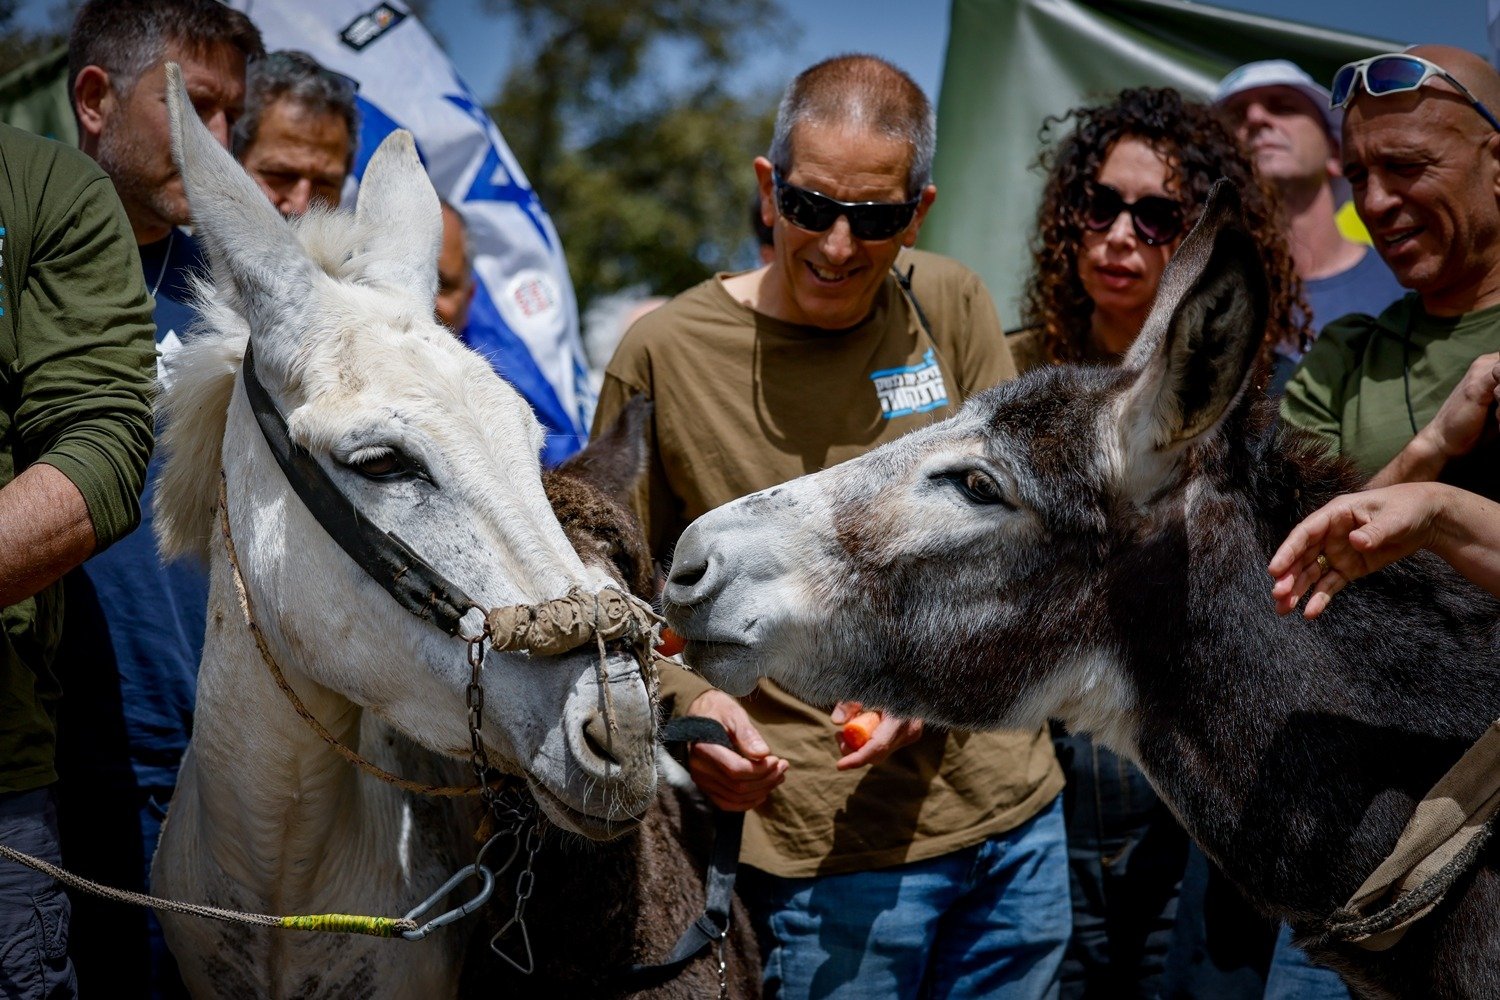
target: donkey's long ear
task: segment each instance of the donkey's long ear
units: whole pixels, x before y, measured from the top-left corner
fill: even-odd
[[[589,482],[605,494],[628,506],[631,502],[638,482],[646,470],[648,458],[648,426],[654,404],[642,393],[630,399],[611,425],[579,452],[565,461],[556,469],[556,473]]]
[[[1264,333],[1268,309],[1267,280],[1258,247],[1243,223],[1239,195],[1229,180],[1215,182],[1201,218],[1171,260],[1164,273],[1158,295],[1141,334],[1123,364],[1141,373],[1127,400],[1125,415],[1135,436],[1157,450],[1193,440],[1214,428],[1247,386]]]
[[[435,191],[421,163],[411,133],[398,129],[384,140],[371,159],[360,186],[356,215],[361,240],[354,266],[365,282],[409,292],[430,311],[437,289],[437,260],[441,250],[442,224],[440,205]]]
[[[300,340],[316,267],[304,253],[293,231],[243,169],[215,139],[193,111],[178,65],[168,62],[166,90],[174,156],[192,212],[195,237],[204,244],[217,284],[233,289],[239,308],[248,321],[259,353],[268,360],[286,356]]]

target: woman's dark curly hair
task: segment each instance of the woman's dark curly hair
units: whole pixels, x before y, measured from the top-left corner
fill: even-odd
[[[1096,178],[1108,153],[1120,139],[1128,137],[1142,141],[1164,154],[1172,168],[1167,187],[1185,204],[1185,230],[1197,222],[1212,183],[1222,176],[1237,185],[1247,224],[1263,253],[1271,298],[1266,337],[1267,345],[1305,343],[1310,333],[1300,279],[1295,274],[1274,194],[1257,180],[1251,163],[1213,107],[1185,100],[1172,88],[1124,89],[1112,104],[1076,108],[1059,117],[1048,117],[1042,129],[1044,139],[1054,126],[1074,122],[1073,131],[1039,160],[1048,175],[1033,237],[1033,267],[1026,288],[1023,312],[1026,326],[1038,328],[1042,355],[1050,364],[1082,361],[1093,307],[1078,274],[1078,258],[1085,230],[1080,219],[1086,186]]]

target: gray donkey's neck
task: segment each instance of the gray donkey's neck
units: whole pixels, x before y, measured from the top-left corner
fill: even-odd
[[[1390,849],[1414,804],[1500,712],[1500,673],[1493,668],[1500,641],[1500,607],[1431,555],[1420,554],[1346,588],[1317,621],[1272,615],[1264,564],[1291,524],[1348,483],[1336,466],[1299,455],[1283,434],[1273,430],[1259,454],[1210,456],[1202,475],[1218,485],[1200,484],[1183,518],[1111,568],[1116,580],[1130,581],[1132,561],[1182,566],[1181,601],[1132,609],[1153,594],[1137,585],[1109,588],[1110,617],[1120,621],[1152,620],[1154,627],[1120,632],[1125,665],[1138,694],[1135,752],[1142,766],[1203,846],[1252,898],[1290,903],[1303,916],[1322,914],[1343,901]]]

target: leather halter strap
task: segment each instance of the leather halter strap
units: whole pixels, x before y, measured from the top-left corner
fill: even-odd
[[[246,394],[253,413],[276,460],[301,501],[330,537],[374,580],[411,613],[455,637],[462,634],[461,618],[477,605],[459,588],[413,551],[400,537],[379,528],[365,518],[308,450],[290,439],[287,423],[256,374],[251,343],[247,342],[242,367]]]

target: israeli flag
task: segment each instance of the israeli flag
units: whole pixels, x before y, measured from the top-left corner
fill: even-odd
[[[247,13],[262,32],[268,51],[287,48],[305,51],[327,68],[357,80],[361,128],[353,178],[361,178],[371,155],[391,130],[409,129],[439,194],[462,213],[468,225],[477,288],[463,339],[527,398],[548,433],[542,461],[553,465],[582,448],[595,401],[586,375],[576,301],[556,231],[516,161],[478,99],[462,81],[439,46],[402,2],[359,0],[230,0],[230,5]]]

